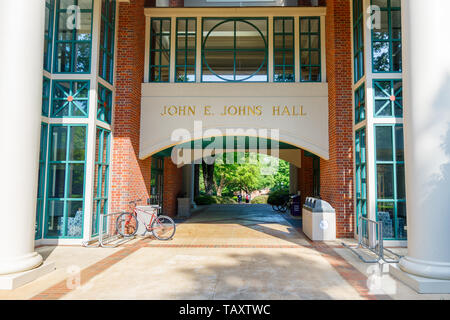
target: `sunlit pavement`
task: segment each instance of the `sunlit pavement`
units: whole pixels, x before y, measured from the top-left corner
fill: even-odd
[[[273,211],[269,205],[217,205],[208,207],[177,226],[175,237],[170,241],[159,241],[149,238],[139,239],[115,249],[69,247],[44,247],[37,249],[49,261],[54,261],[57,267],[56,271],[14,291],[0,291],[0,299],[222,299],[425,299],[450,299],[450,295],[420,295],[387,275],[387,265],[381,266],[364,264],[339,242],[313,243],[307,240],[302,232],[289,223],[283,216]],[[402,248],[399,253],[406,253]]]

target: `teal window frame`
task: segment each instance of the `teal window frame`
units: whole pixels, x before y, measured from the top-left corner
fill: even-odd
[[[150,192],[152,197],[156,195],[160,197],[159,201],[161,205],[163,205],[164,189],[164,158],[157,156],[152,156],[151,161],[151,171],[150,184],[151,190]],[[152,203],[155,204],[157,203]]]
[[[174,76],[175,82],[196,82],[196,70],[197,38],[197,18],[193,17],[189,18],[181,17],[176,17],[176,42],[175,65],[175,74]],[[189,36],[194,37],[194,48],[189,47],[189,41],[188,43]],[[194,20],[194,32],[188,30],[189,22]],[[194,63],[189,65],[188,60],[189,54],[193,54],[194,58]],[[188,80],[188,69],[193,70],[193,80]],[[184,22],[184,32],[180,32],[180,24]],[[183,64],[178,64],[179,58],[180,56],[184,62]],[[180,41],[183,41],[184,45],[181,49],[179,45]],[[180,72],[178,71],[182,71],[182,78],[180,78]]]
[[[294,17],[274,17],[273,20],[273,72],[274,82],[295,82],[295,27],[295,23]],[[281,64],[277,64],[277,58],[276,60],[277,53],[281,54],[283,62]],[[277,21],[281,21],[282,25],[282,31],[277,31],[276,27]],[[282,41],[282,45],[279,49],[276,44],[277,37],[281,37]],[[291,21],[292,30],[286,30],[286,21]],[[292,59],[291,63],[287,63],[287,59],[286,55],[290,52],[292,55]],[[288,46],[286,38],[288,37],[292,37],[291,46]],[[286,68],[290,69],[293,73],[286,73]],[[281,73],[276,71],[281,69]],[[278,78],[279,73],[282,75]]]
[[[106,81],[112,85],[114,81],[114,58],[115,36],[115,27],[116,5],[116,0],[105,0],[102,2],[101,17],[100,46],[100,50],[99,55],[100,55],[99,66],[99,76]]]
[[[356,204],[355,208],[356,222],[356,229],[358,233],[358,229],[360,221],[359,216],[367,217],[367,145],[366,126],[354,132],[355,134],[355,194]]]
[[[109,178],[111,131],[97,126],[96,131],[96,147],[95,170],[93,197],[92,226],[91,235],[96,237],[99,233],[100,221],[100,214],[108,214],[109,194]],[[106,232],[107,219],[103,219],[103,230]]]
[[[47,156],[48,129],[49,125],[47,123],[41,122],[40,146],[39,161],[38,185],[37,198],[36,211],[35,234],[35,240],[42,239],[42,226],[44,215],[45,193],[46,162]]]
[[[89,102],[90,80],[53,80],[52,91],[51,117],[56,118],[87,118],[89,115]],[[60,115],[64,108],[68,108],[68,115]],[[63,83],[69,83],[69,90],[67,91],[65,87],[61,85]],[[73,115],[77,111],[85,115]],[[64,103],[61,107],[57,107],[58,102]],[[82,104],[86,104],[86,110],[84,111],[82,107]],[[75,90],[75,84],[77,87]]]
[[[45,71],[51,72],[52,52],[54,25],[54,18],[55,0],[45,0],[45,19],[44,42],[44,48],[43,67]]]
[[[403,118],[403,86],[402,79],[377,79],[373,80],[374,96],[374,117],[379,118]],[[385,88],[381,83],[389,84],[389,88]],[[389,114],[384,114],[381,112],[385,110],[389,110]],[[379,96],[377,92],[384,93],[384,96]],[[382,105],[379,110],[377,105],[381,103]]]
[[[97,112],[97,119],[108,124],[111,124],[112,112],[112,91],[107,88],[99,83],[98,84],[98,89]]]
[[[355,110],[355,124],[358,124],[366,119],[366,105],[365,98],[366,100],[365,84],[362,84],[359,88],[355,90]]]
[[[320,17],[299,17],[299,40],[300,44],[299,48],[300,70],[300,82],[322,82],[322,72],[321,68],[322,66],[321,59],[322,55],[321,50],[321,28]],[[312,36],[318,36],[318,48],[312,48],[311,42]],[[318,21],[318,32],[311,32],[311,21]],[[318,64],[313,64],[311,53],[314,52],[318,52]],[[318,68],[318,79],[313,81],[312,77],[312,72],[313,68]],[[302,55],[305,51],[308,55],[308,63],[302,63]],[[302,44],[302,37],[308,37],[308,46],[303,48]],[[308,30],[302,30],[302,21],[308,21]],[[309,76],[305,80],[305,73],[303,69],[308,69],[307,75]]]
[[[202,61],[201,74],[201,82],[208,83],[238,82],[253,82],[260,83],[269,82],[268,57],[268,46],[269,28],[268,17],[233,17],[229,18],[219,17],[202,17],[202,40],[201,57]],[[244,22],[252,26],[260,33],[265,45],[265,49],[238,49],[236,46],[236,22],[240,21]],[[236,80],[236,56],[238,52],[264,52],[264,59],[261,65],[254,73],[247,77],[242,79]],[[205,46],[207,40],[213,30],[219,26],[230,21],[234,22],[234,45],[233,49],[220,48],[210,49],[206,49]],[[234,67],[233,74],[233,80],[223,78],[219,75],[209,66],[205,57],[205,52],[209,52],[213,52],[229,52],[233,52],[233,63]],[[223,81],[205,81],[203,77],[203,69],[205,65],[213,75],[222,80]],[[266,81],[248,81],[264,68],[266,68]],[[262,20],[266,22],[266,37],[257,26],[250,22],[248,22],[254,20]],[[204,27],[206,20],[222,20],[209,30],[205,37],[205,32]]]
[[[392,206],[393,214],[392,224],[393,228],[393,236],[385,236],[385,240],[407,240],[407,232],[404,230],[400,230],[401,226],[398,215],[399,215],[399,206],[403,206],[405,217],[403,224],[404,227],[406,224],[406,199],[404,173],[405,163],[404,156],[403,125],[399,124],[374,124],[375,154],[375,159],[376,177],[375,181],[377,190],[376,195],[376,218],[378,222],[380,220],[379,213],[379,205]],[[389,142],[392,144],[392,150],[388,150],[393,154],[390,160],[378,160],[379,142],[377,139],[377,128],[382,128],[380,127],[390,128],[392,135],[392,141]],[[379,182],[379,171],[378,169],[380,165],[391,166],[392,170],[392,179],[393,197],[380,198],[379,193]],[[397,129],[401,130],[401,141],[398,141],[396,133]],[[399,187],[403,188],[404,197],[399,197]],[[403,167],[403,180],[401,173],[400,167]],[[397,145],[401,142],[401,148]]]
[[[375,35],[377,31],[372,27],[371,37],[372,53],[372,67],[373,73],[402,73],[402,43],[401,30],[400,33],[400,38],[394,38],[392,30],[392,12],[401,12],[401,7],[394,7],[391,5],[394,0],[387,0],[387,7],[380,7],[381,13],[386,12],[389,20],[387,21],[388,27],[388,39],[376,39]],[[383,44],[383,43],[389,46],[388,52],[389,64],[389,70],[381,70],[375,66],[375,48],[376,44]],[[399,70],[394,70],[393,56],[394,48],[395,43],[400,45],[400,52],[398,53],[400,61],[400,66]],[[371,0],[371,4],[375,5],[374,0]]]
[[[49,116],[50,102],[50,96],[51,84],[51,80],[48,78],[44,76],[43,79],[43,84],[42,103],[42,113],[41,111],[42,116],[48,117]]]
[[[53,149],[54,139],[52,133],[53,128],[60,127],[67,127],[65,151],[65,160],[52,160],[50,153],[49,154],[47,164],[47,182],[45,215],[44,232],[44,237],[50,239],[60,238],[75,239],[79,239],[83,238],[84,230],[85,197],[86,191],[86,162],[87,152],[88,130],[88,125],[82,124],[72,124],[68,125],[64,124],[49,124],[49,152]],[[82,198],[68,198],[69,186],[70,165],[82,164],[84,169],[83,178],[83,194]],[[68,206],[69,202],[76,202],[82,201],[81,235],[77,236],[67,236],[68,226],[68,217],[69,219]],[[50,203],[52,201],[63,201],[62,231],[61,235],[49,235],[49,231],[48,229],[50,215],[49,217]],[[84,160],[70,160],[70,153],[72,142],[70,138],[71,136],[71,130],[75,127],[81,127],[85,128],[84,133]],[[50,193],[53,186],[51,179],[51,169],[52,165],[64,165],[65,169],[64,174],[64,197],[51,197]]]
[[[274,17],[273,20],[273,82],[295,82],[295,34],[294,17]],[[290,52],[292,55],[292,63],[286,63],[286,54]],[[277,53],[281,54],[283,63],[277,65],[277,58],[276,60]],[[282,45],[279,49],[276,44],[277,37],[281,37],[282,41]],[[276,24],[277,26],[277,21],[281,21],[283,27],[281,31],[277,31]],[[292,45],[290,46],[286,44],[286,37],[292,37]],[[292,28],[290,31],[286,29],[286,21],[290,21]],[[292,73],[286,73],[286,68],[291,69]],[[276,71],[281,69],[281,73]],[[279,73],[282,76],[278,77]]]
[[[354,72],[354,83],[356,83],[363,77],[365,73],[364,58],[364,15],[363,0],[353,0],[353,38]]]
[[[80,14],[86,13],[90,13],[90,20],[91,20],[89,40],[77,40],[77,30],[75,27],[72,31],[72,38],[69,40],[59,40],[59,36],[60,14],[66,14],[66,9],[61,9],[61,0],[57,0],[56,11],[55,33],[54,46],[54,60],[53,73],[58,74],[90,74],[92,65],[92,37],[93,15],[93,0],[91,0],[91,9],[80,9]],[[82,44],[88,45],[89,54],[88,57],[88,66],[87,70],[81,71],[76,71],[76,60],[77,54],[76,50],[77,46]],[[70,45],[70,63],[69,70],[59,71],[59,67],[58,58],[60,50],[58,46],[63,44]],[[78,5],[79,0],[72,0],[74,5]]]
[[[170,82],[171,77],[170,73],[171,55],[171,18],[155,18],[150,19],[150,39],[149,72],[149,82]],[[152,61],[153,55],[158,55],[158,61],[162,61],[162,54],[166,54],[168,63],[167,65],[157,64],[153,64]],[[169,47],[163,50],[162,41],[163,36],[169,36]],[[167,69],[167,81],[162,81],[161,72],[162,69]],[[163,32],[163,25],[164,21],[169,21],[169,32]],[[159,32],[155,34],[153,27],[153,22],[159,22]],[[158,41],[159,38],[159,49],[155,49],[152,45],[154,41]],[[154,77],[152,69],[158,69],[158,77]]]

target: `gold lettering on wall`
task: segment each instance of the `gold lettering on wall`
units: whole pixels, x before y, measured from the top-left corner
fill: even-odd
[[[221,116],[261,116],[262,114],[262,106],[257,105],[251,106],[240,105],[240,106],[231,105],[229,106],[224,106],[222,111]]]
[[[258,117],[263,115],[264,106],[258,105],[224,105],[219,114],[220,116],[243,117]],[[197,107],[193,105],[165,105],[160,115],[164,117],[189,117],[197,115]],[[304,111],[304,107],[301,105],[286,106],[288,105],[274,105],[272,108],[272,116],[277,117],[302,117],[307,115]],[[201,106],[198,113],[207,116],[213,116],[215,115],[213,107],[209,105]]]
[[[302,106],[273,106],[272,111],[272,115],[275,116],[286,116],[295,117],[302,116],[306,116],[306,113],[304,113],[304,107]]]
[[[162,116],[195,116],[196,112],[196,106],[185,105],[181,106],[169,105],[171,106],[164,106],[163,110],[164,111],[159,114]]]

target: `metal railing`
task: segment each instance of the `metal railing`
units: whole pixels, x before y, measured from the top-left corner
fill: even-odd
[[[108,227],[107,220],[110,216],[110,222],[113,216],[117,216],[125,212],[116,212],[118,213],[100,214],[99,228],[99,232],[98,239],[92,243],[84,242],[81,244],[85,247],[94,248],[92,247],[114,248],[129,241],[133,240],[136,236],[128,237],[124,237],[117,233],[115,228]],[[106,230],[104,230],[105,224],[106,226]]]
[[[357,246],[350,246],[344,243],[342,243],[343,246],[349,249],[359,257],[363,262],[368,263],[377,263],[382,260],[387,263],[398,263],[401,256],[388,249],[384,247],[383,226],[381,221],[377,222],[361,216],[359,216],[358,237],[358,242]],[[363,256],[358,250],[365,249],[374,254],[375,254],[376,258],[374,259],[368,259]],[[385,252],[386,252],[393,256],[389,257],[391,258],[386,257]]]

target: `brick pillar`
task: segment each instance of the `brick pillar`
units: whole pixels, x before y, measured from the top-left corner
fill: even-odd
[[[321,197],[332,205],[336,209],[337,227],[337,234],[338,238],[353,237],[354,231],[353,186],[353,171],[352,96],[351,19],[350,10],[351,0],[327,0],[326,32],[327,70],[327,76],[329,87],[329,123],[330,157],[329,162],[321,159],[320,166]]]
[[[163,213],[171,217],[175,217],[177,214],[177,196],[181,193],[183,184],[183,172],[182,168],[178,168],[172,161],[170,157],[164,157],[164,175],[163,198]]]
[[[301,203],[304,204],[306,197],[313,197],[313,158],[305,156],[303,149],[302,151],[302,159],[301,161],[302,167],[298,169],[298,186],[301,193]]]
[[[144,0],[131,0],[129,4],[120,2],[118,18],[119,20],[117,50],[116,93],[116,101],[113,126],[113,146],[111,194],[111,211],[117,211],[129,209],[128,202],[135,199],[142,198],[142,204],[146,203],[145,199],[149,198],[150,190],[151,159],[139,160],[140,111],[141,107],[141,83],[143,82],[144,70],[145,34]]]

